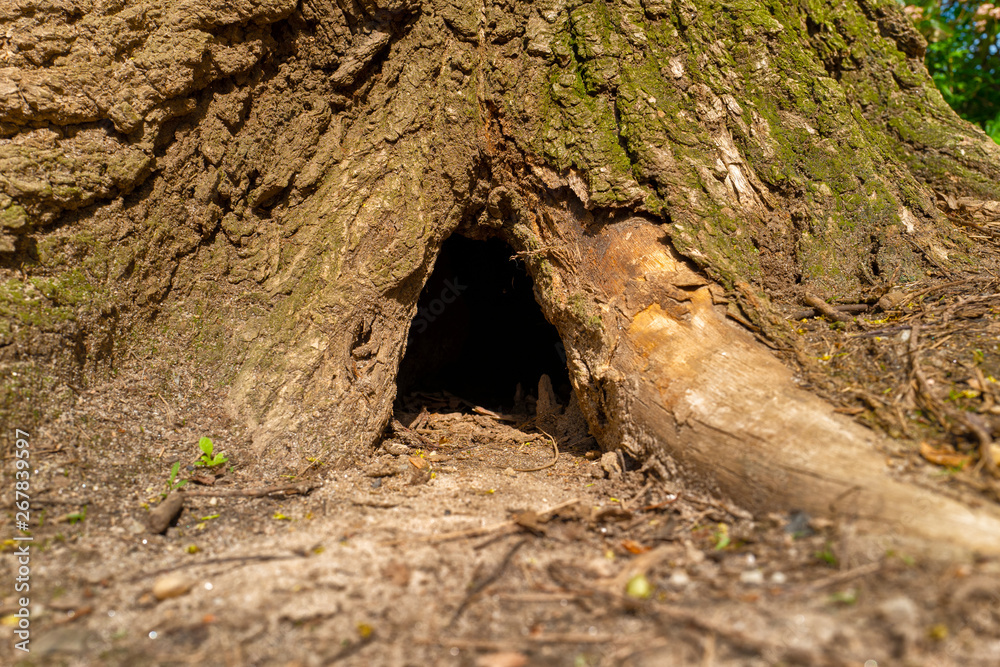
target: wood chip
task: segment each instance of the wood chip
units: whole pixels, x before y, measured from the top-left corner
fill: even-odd
[[[150,511],[146,518],[146,525],[150,532],[156,534],[164,534],[170,525],[183,509],[184,497],[184,492],[173,491],[168,494],[166,499]]]

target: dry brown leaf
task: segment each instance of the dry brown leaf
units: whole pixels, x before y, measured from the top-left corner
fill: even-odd
[[[428,469],[430,465],[429,462],[422,458],[415,456],[409,456],[409,463],[419,470],[424,470]]]
[[[621,542],[622,548],[631,553],[637,555],[650,551],[650,547],[644,546],[632,540],[626,539]]]
[[[971,456],[958,454],[949,448],[938,449],[923,441],[920,446],[920,454],[926,460],[937,465],[955,468],[964,468],[971,460]]]

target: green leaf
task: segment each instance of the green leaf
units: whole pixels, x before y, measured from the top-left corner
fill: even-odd
[[[84,505],[80,511],[67,514],[66,517],[70,524],[72,525],[85,520],[87,512],[87,505]]]
[[[211,457],[214,449],[214,445],[212,440],[206,437],[202,437],[199,441],[199,447],[204,454],[208,457]]]

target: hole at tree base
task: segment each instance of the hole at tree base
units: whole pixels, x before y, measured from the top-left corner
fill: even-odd
[[[534,297],[532,281],[521,261],[514,258],[514,251],[501,240],[475,241],[459,235],[453,235],[443,244],[434,269],[419,298],[417,314],[411,323],[406,352],[400,366],[397,384],[400,398],[415,393],[438,393],[443,392],[477,405],[499,411],[522,411],[533,407],[521,403],[535,393],[541,375],[549,375],[558,400],[565,406],[571,393],[563,348],[555,328],[546,321]]]

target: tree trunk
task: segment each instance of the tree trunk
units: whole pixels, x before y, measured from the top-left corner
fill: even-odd
[[[571,381],[592,431],[604,449],[622,448],[640,460],[700,477],[753,509],[801,508],[818,514],[854,516],[875,532],[1000,553],[1000,514],[993,505],[976,509],[891,479],[879,452],[886,438],[834,413],[831,406],[795,385],[792,372],[765,347],[802,351],[782,313],[805,293],[852,299],[875,287],[990,266],[980,247],[938,209],[934,197],[1000,201],[1000,147],[948,109],[921,64],[924,44],[891,0],[803,3],[692,0],[495,2],[463,0],[221,0],[198,6],[178,0],[52,3],[27,0],[0,9],[6,64],[0,71],[0,216],[4,278],[2,360],[21,375],[5,384],[8,405],[27,379],[47,387],[57,375],[72,384],[108,372],[123,355],[159,352],[213,368],[230,390],[232,411],[255,426],[255,452],[266,456],[364,452],[377,442],[391,417],[397,373],[418,298],[444,240],[454,233],[505,240],[527,263],[538,303],[565,345]]]

